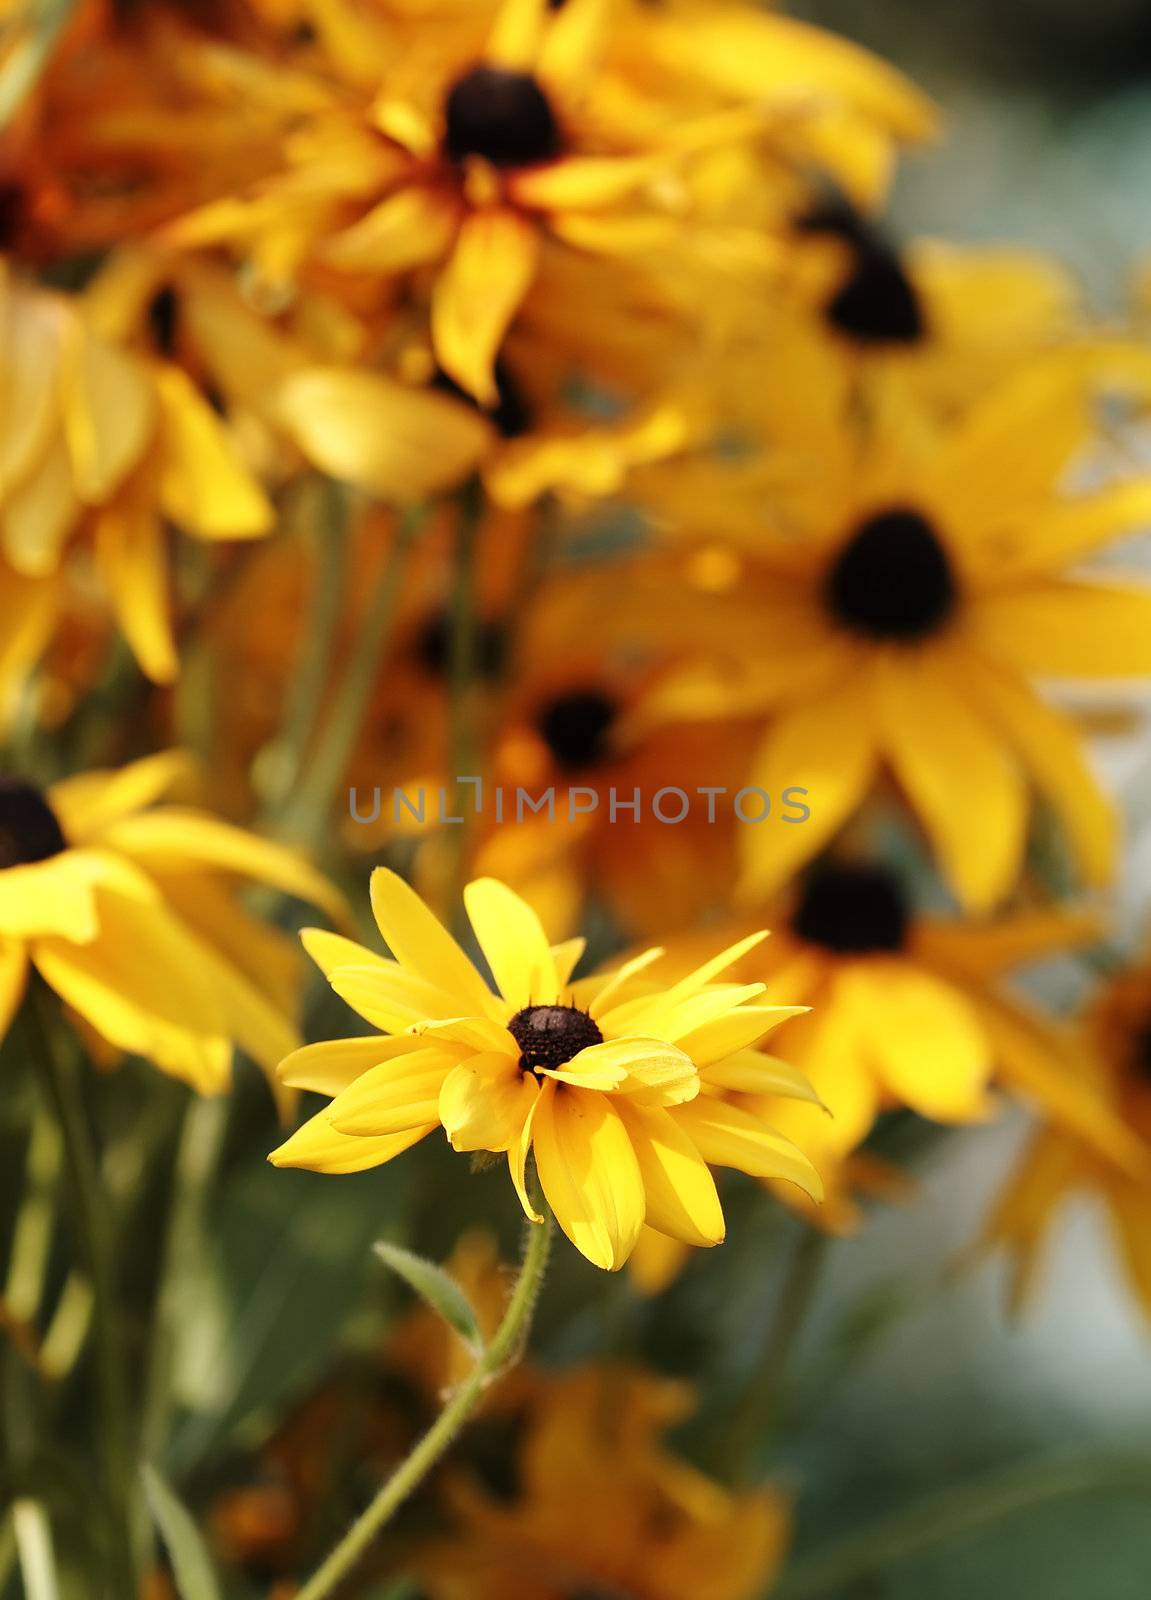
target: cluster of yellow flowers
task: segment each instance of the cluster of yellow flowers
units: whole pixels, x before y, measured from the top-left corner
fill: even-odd
[[[1012,969],[1104,938],[1099,899],[1122,869],[1121,821],[1086,752],[1090,700],[1133,719],[1151,673],[1151,586],[1090,564],[1111,543],[1151,526],[1151,483],[1122,444],[1151,387],[1151,356],[1131,334],[1093,322],[1070,275],[1035,252],[897,240],[884,216],[901,152],[935,136],[935,109],[899,72],[843,39],[743,0],[3,0],[0,44],[0,1034],[18,1037],[20,1015],[67,1019],[102,1068],[135,1055],[208,1097],[228,1090],[236,1049],[265,1068],[288,1131],[270,1160],[323,1173],[361,1173],[442,1130],[454,1150],[504,1158],[530,1224],[553,1217],[579,1252],[654,1296],[725,1229],[714,1167],[759,1178],[811,1228],[848,1234],[900,1178],[868,1142],[886,1113],[976,1125],[1006,1096],[1031,1108],[1040,1131],[987,1227],[1028,1278],[1058,1203],[1092,1187],[1113,1209],[1133,1283],[1151,1313],[1151,966],[1121,972],[1078,1023],[1053,1019],[1008,986]],[[460,1492],[458,1541],[420,1556],[420,1583],[445,1600],[522,1592],[509,1577],[533,1549],[540,1600],[583,1592],[738,1600],[761,1589],[783,1548],[779,1505],[732,1502],[653,1443],[679,1405],[628,1377],[615,1436],[581,1432],[611,1374],[598,1371],[532,1401],[525,1505],[517,1517]],[[305,981],[288,928],[293,900],[319,908],[338,931],[304,930],[306,951],[371,1033],[301,1021]],[[597,1485],[620,1482],[584,1513],[607,1550],[571,1548],[569,1503]],[[372,911],[388,954],[355,942],[369,858]],[[295,1127],[300,1091],[326,1102]]]

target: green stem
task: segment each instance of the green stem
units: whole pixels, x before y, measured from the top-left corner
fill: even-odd
[[[261,762],[270,768],[263,800],[273,815],[287,808],[294,789],[304,771],[308,747],[317,723],[332,662],[346,587],[350,548],[345,489],[326,480],[301,486],[300,519],[306,532],[313,533],[311,556],[315,577],[296,669],[289,686],[282,729]],[[313,498],[319,502],[318,514],[314,519],[306,513]],[[321,538],[314,537],[317,526],[323,529]]]
[[[151,1358],[146,1379],[142,1429],[142,1454],[146,1461],[157,1461],[162,1453],[170,1410],[173,1363],[180,1329],[185,1320],[189,1290],[189,1266],[198,1259],[207,1191],[218,1162],[227,1126],[227,1100],[194,1096],[188,1102],[179,1141],[155,1317]]]
[[[547,1213],[542,1225],[530,1224],[521,1269],[503,1320],[468,1378],[461,1384],[436,1421],[376,1495],[373,1501],[298,1594],[295,1600],[327,1600],[361,1560],[386,1524],[446,1453],[479,1404],[486,1390],[505,1368],[519,1359],[527,1339],[550,1250],[552,1221]]]
[[[755,1477],[762,1443],[776,1423],[786,1391],[794,1357],[820,1282],[829,1242],[827,1236],[810,1226],[799,1236],[785,1274],[775,1312],[767,1334],[762,1358],[743,1397],[736,1422],[729,1435],[723,1457],[727,1475],[734,1480]]]
[[[332,714],[325,724],[305,770],[293,804],[285,810],[282,830],[285,835],[313,844],[317,843],[330,817],[333,801],[347,770],[376,683],[402,593],[410,553],[427,515],[422,506],[405,512],[398,521],[394,541],[358,636],[356,649],[336,694]]]
[[[1000,1472],[972,1484],[944,1490],[904,1512],[894,1514],[828,1552],[796,1564],[773,1595],[773,1600],[817,1600],[824,1596],[839,1596],[895,1563],[1053,1501],[1096,1493],[1151,1494],[1151,1460],[1105,1456],[1057,1462],[1043,1462]]]
[[[452,825],[451,869],[447,881],[447,903],[457,924],[462,917],[462,893],[466,878],[477,805],[476,787],[461,780],[480,777],[480,743],[476,735],[477,709],[475,704],[477,625],[475,598],[476,549],[483,507],[482,488],[478,483],[468,487],[461,496],[450,612],[449,705],[449,762],[453,788],[453,814],[464,820]]]
[[[136,1567],[131,1508],[133,1482],[128,1381],[116,1291],[112,1224],[98,1163],[94,1137],[86,1116],[81,1086],[68,1053],[56,1047],[60,1023],[48,988],[37,979],[30,988],[25,1015],[44,1092],[58,1122],[63,1140],[66,1176],[71,1193],[72,1229],[92,1285],[96,1377],[102,1417],[99,1432],[106,1491],[111,1511],[112,1549],[118,1595],[130,1596],[136,1593]]]

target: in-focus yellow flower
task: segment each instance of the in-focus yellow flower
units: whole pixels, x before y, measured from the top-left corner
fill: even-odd
[[[1004,1249],[1011,1263],[1011,1301],[1018,1312],[1034,1292],[1047,1244],[1061,1212],[1077,1196],[1090,1195],[1104,1206],[1132,1292],[1151,1321],[1151,964],[1145,961],[1111,979],[1085,1012],[1082,1042],[1083,1071],[1090,1074],[1097,1092],[1143,1146],[1142,1166],[1121,1165],[1067,1127],[1048,1120],[1034,1135],[1000,1195],[984,1230],[983,1246]]]
[[[722,1241],[725,1223],[708,1163],[792,1181],[818,1196],[819,1182],[803,1153],[751,1115],[726,1104],[712,1086],[727,1062],[751,1056],[749,1047],[796,1010],[755,1004],[764,987],[715,981],[763,935],[742,941],[664,990],[643,983],[652,952],[607,975],[571,981],[583,940],[552,948],[531,908],[491,878],[471,883],[465,893],[468,916],[499,990],[496,994],[407,883],[383,868],[372,876],[372,903],[379,929],[395,958],[382,958],[336,935],[306,930],[305,944],[339,995],[387,1035],[308,1045],[282,1063],[283,1082],[332,1096],[332,1102],[271,1155],[273,1163],[336,1173],[361,1170],[387,1161],[441,1126],[456,1150],[503,1152],[528,1218],[541,1221],[527,1192],[526,1165],[532,1153],[545,1198],[571,1242],[597,1266],[615,1271],[627,1260],[645,1223],[697,1246]],[[750,1058],[747,1079],[765,1092],[780,1085],[780,1074]]]
[[[669,530],[686,528],[738,544],[746,559],[726,652],[662,693],[666,715],[746,715],[759,706],[771,719],[746,781],[774,795],[795,784],[810,789],[811,819],[778,835],[750,827],[741,834],[748,890],[774,889],[836,833],[885,773],[893,776],[921,821],[948,880],[968,909],[985,910],[1007,895],[1019,872],[1036,794],[1055,810],[1087,880],[1105,883],[1115,862],[1116,819],[1085,759],[1076,728],[1037,692],[1035,678],[1119,679],[1151,672],[1151,592],[1075,569],[1110,540],[1151,520],[1151,484],[1141,479],[1074,494],[1065,482],[1093,439],[1083,356],[1072,352],[1037,360],[944,430],[904,403],[859,426],[848,422],[842,387],[822,387],[819,371],[797,367],[775,376],[786,399],[773,455],[753,464],[659,469],[658,513]]]
[[[786,1550],[790,1520],[786,1499],[771,1487],[733,1494],[670,1452],[659,1437],[694,1409],[687,1387],[621,1368],[587,1367],[551,1380],[531,1407],[518,1453],[517,1493],[501,1500],[464,1478],[455,1490],[456,1529],[414,1559],[421,1589],[434,1600],[567,1600],[578,1595],[661,1600],[756,1600],[770,1589]]]
[[[337,892],[296,854],[183,805],[157,804],[176,785],[185,765],[177,755],[158,755],[113,772],[90,772],[64,780],[44,792],[12,775],[0,779],[0,1034],[7,1033],[34,968],[66,1005],[114,1049],[141,1056],[203,1093],[221,1093],[229,1084],[233,1047],[238,1045],[269,1071],[298,1037],[291,1019],[298,985],[291,943],[242,908],[236,891],[246,883],[266,884],[342,917],[345,913]]]

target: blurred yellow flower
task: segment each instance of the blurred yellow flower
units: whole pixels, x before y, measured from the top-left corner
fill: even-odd
[[[490,1496],[480,1485],[462,1478],[455,1491],[456,1528],[415,1559],[421,1590],[436,1600],[567,1600],[573,1596],[640,1596],[652,1600],[755,1600],[767,1593],[783,1561],[791,1517],[785,1497],[771,1487],[733,1493],[667,1450],[659,1436],[694,1409],[687,1387],[627,1369],[601,1366],[576,1370],[548,1382],[530,1409],[518,1454],[517,1489],[511,1501]]]
[[[782,394],[772,454],[757,462],[652,469],[656,512],[669,535],[686,530],[737,546],[743,560],[738,599],[731,604],[730,647],[662,689],[646,715],[672,721],[766,713],[771,717],[746,781],[774,796],[795,784],[810,790],[811,820],[788,830],[743,829],[741,840],[748,893],[774,890],[833,836],[886,772],[892,774],[927,832],[944,874],[967,909],[986,910],[1004,897],[1018,878],[1036,794],[1055,810],[1086,879],[1104,884],[1115,865],[1116,817],[1086,761],[1074,723],[1039,695],[1035,678],[1119,679],[1151,673],[1151,590],[1075,570],[1117,536],[1151,522],[1151,484],[1143,478],[1072,493],[1066,480],[1093,440],[1083,353],[1070,352],[1036,360],[944,429],[904,400],[852,423],[844,384],[822,385],[822,370],[798,363],[775,375]]]
[[[764,986],[719,983],[714,980],[763,936],[746,939],[664,990],[643,983],[642,973],[658,953],[651,952],[604,976],[571,981],[584,941],[551,948],[535,913],[505,886],[489,878],[469,884],[465,897],[469,918],[500,992],[494,994],[460,948],[402,879],[381,868],[371,878],[376,923],[396,959],[385,959],[335,935],[308,930],[304,942],[338,994],[388,1036],[348,1039],[306,1046],[280,1067],[284,1083],[333,1096],[332,1102],[270,1156],[274,1163],[331,1172],[354,1172],[389,1160],[441,1125],[456,1150],[504,1152],[528,1218],[541,1220],[528,1195],[525,1170],[532,1153],[545,1198],[571,1242],[596,1265],[614,1271],[628,1258],[645,1222],[697,1246],[715,1245],[724,1237],[724,1220],[708,1163],[790,1180],[817,1197],[819,1182],[803,1154],[757,1119],[725,1103],[711,1086],[724,1067],[796,1010],[754,1004]],[[765,1061],[757,1076],[750,1061],[747,1079],[762,1091],[807,1092],[798,1073],[776,1071]]]
[[[1125,1124],[1142,1147],[1143,1165],[1120,1164],[1066,1126],[1049,1120],[1033,1136],[998,1199],[984,1230],[983,1246],[1004,1249],[1011,1265],[1011,1301],[1018,1312],[1034,1292],[1046,1247],[1062,1210],[1077,1196],[1090,1195],[1104,1207],[1132,1291],[1151,1321],[1151,965],[1144,962],[1108,981],[1083,1018],[1082,1056],[1084,1072],[1090,1075],[1099,1096]]]
[[[236,892],[245,883],[266,884],[343,917],[343,901],[299,855],[182,805],[158,804],[179,779],[185,764],[177,754],[151,756],[115,772],[91,772],[65,779],[44,792],[12,775],[0,779],[0,1033],[7,1033],[34,969],[64,1003],[114,1049],[141,1056],[205,1094],[221,1093],[229,1084],[233,1046],[239,1046],[269,1071],[298,1037],[291,1018],[299,985],[290,942],[243,909]]]

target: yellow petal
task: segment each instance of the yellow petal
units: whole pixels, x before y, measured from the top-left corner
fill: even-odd
[[[0,283],[0,346],[5,356],[0,368],[0,498],[4,497],[27,475],[46,450],[57,415],[57,376],[65,310],[57,299],[13,284],[6,276]]]
[[[157,445],[159,453],[159,498],[164,514],[182,529],[208,539],[258,538],[272,530],[274,511],[265,493],[240,460],[236,447],[219,418],[181,369],[165,364],[154,369],[160,405],[160,423]]]
[[[332,1127],[324,1112],[307,1122],[285,1142],[269,1155],[268,1160],[277,1167],[298,1167],[331,1174],[345,1174],[363,1171],[382,1164],[411,1147],[434,1129],[435,1123],[386,1136],[376,1137],[361,1137],[342,1135]]]
[[[837,990],[852,1005],[861,1024],[860,1043],[888,1090],[903,1104],[932,1120],[961,1123],[986,1119],[991,1107],[986,1091],[994,1062],[991,1043],[970,1003],[954,988],[933,975],[903,962],[877,959],[842,975]]]
[[[875,774],[877,763],[874,718],[866,675],[859,671],[837,689],[827,691],[815,701],[783,712],[773,724],[753,764],[747,783],[775,797],[789,787],[805,788],[812,816],[800,825],[767,823],[739,827],[738,844],[745,870],[747,894],[774,892],[830,839],[863,798]]]
[[[99,938],[82,946],[54,938],[36,941],[31,957],[50,986],[117,1049],[140,1055],[204,1093],[219,1093],[228,1086],[232,1050],[219,993],[204,974],[200,946],[160,904],[145,904],[103,889],[98,895]]]
[[[745,1049],[707,1065],[701,1075],[708,1088],[753,1095],[779,1096],[820,1104],[818,1093],[807,1075],[801,1068],[779,1058],[753,1049]]]
[[[27,981],[27,960],[24,947],[20,942],[0,938],[0,1042],[5,1038],[22,1001]]]
[[[559,981],[554,958],[547,936],[534,910],[513,891],[495,879],[485,878],[468,884],[464,892],[465,905],[478,941],[498,987],[506,1000],[517,1010],[532,1005],[556,1003],[559,999]]]
[[[468,958],[411,887],[390,869],[376,868],[371,877],[371,901],[378,928],[393,955],[404,966],[433,984],[457,996],[459,1002],[451,1015],[470,1014],[502,1018],[498,1003]]]
[[[311,463],[332,476],[391,502],[408,503],[426,499],[460,483],[478,464],[493,438],[490,426],[476,411],[450,397],[402,385],[374,372],[314,366],[290,376],[269,399],[273,415]]]
[[[303,928],[300,933],[301,941],[310,957],[328,978],[337,970],[346,967],[378,967],[386,970],[393,965],[382,956],[348,938],[323,929]]]
[[[971,657],[965,659],[965,685],[972,700],[980,706],[988,721],[999,725],[1004,738],[1012,743],[1037,786],[1059,818],[1083,874],[1089,883],[1102,887],[1110,881],[1119,845],[1120,827],[1118,812],[1089,766],[1081,736],[1070,718],[1046,704],[1014,670]]]
[[[493,208],[471,214],[462,225],[452,258],[438,277],[433,299],[432,322],[433,340],[440,366],[483,407],[494,407],[500,398],[493,368],[506,332],[527,295],[537,271],[540,245],[535,223],[513,211]]]
[[[582,1051],[568,1065],[568,1071],[574,1075],[567,1081],[586,1081],[587,1085],[607,1089],[618,1087],[620,1092],[642,1103],[661,1106],[683,1103],[699,1093],[699,1074],[691,1057],[682,1050],[659,1039],[628,1037],[605,1041]],[[593,1074],[602,1075],[604,1081],[592,1084],[589,1077]],[[608,1080],[613,1072],[618,1075],[615,1085]]]
[[[13,489],[0,506],[0,540],[5,555],[16,571],[30,578],[42,578],[54,572],[59,565],[68,539],[74,529],[82,509],[76,495],[63,435],[56,433],[33,470]]]
[[[333,1097],[366,1071],[388,1058],[396,1041],[376,1036],[319,1042],[297,1049],[282,1060],[276,1070],[281,1081],[291,1087]]]
[[[1024,774],[994,727],[972,704],[964,691],[962,666],[928,651],[912,656],[902,652],[885,653],[876,663],[877,710],[888,761],[922,819],[946,875],[964,904],[974,910],[986,909],[1007,894],[1021,863],[1030,806]]]
[[[171,684],[178,676],[179,662],[170,614],[168,537],[153,506],[142,497],[125,495],[95,515],[93,531],[96,562],[109,591],[120,626],[143,671],[154,683]]]
[[[681,1128],[685,1129],[704,1160],[710,1164],[731,1167],[756,1177],[780,1179],[797,1184],[811,1199],[818,1201],[823,1197],[822,1183],[814,1167],[800,1150],[748,1112],[708,1096],[701,1096],[673,1114]]]
[[[76,775],[53,785],[49,792],[49,799],[69,840],[81,844],[96,841],[110,825],[133,813],[153,804],[168,794],[188,776],[191,768],[189,757],[183,752],[174,749],[146,757],[113,771],[95,771]]]
[[[807,1008],[775,1006],[745,1006],[706,1022],[679,1038],[679,1045],[701,1069],[757,1042],[783,1023],[804,1013]]]
[[[1144,676],[1151,673],[1151,590],[1086,581],[1038,584],[982,598],[972,613],[972,633],[988,652],[1025,671],[1057,676],[1093,678]]]
[[[559,1225],[574,1245],[594,1264],[606,1270],[619,1270],[635,1246],[644,1222],[645,1196],[639,1164],[624,1124],[606,1097],[593,1091],[549,1085],[538,1096],[532,1127],[533,1144],[541,1186]]]
[[[509,70],[528,70],[534,65],[540,48],[549,11],[549,0],[502,0],[484,51],[485,61]]]
[[[399,273],[443,258],[450,250],[458,223],[457,208],[445,194],[423,187],[409,186],[389,196],[356,223],[334,237],[323,250],[323,258],[341,270],[380,273]]]
[[[152,864],[169,872],[194,871],[209,867],[262,883],[327,911],[334,920],[347,922],[349,915],[343,896],[299,852],[197,811],[172,806],[125,818],[108,825],[103,841],[146,865]]]
[[[333,968],[328,975],[333,990],[372,1025],[388,1033],[403,1033],[410,1029],[422,1028],[429,1020],[456,1018],[459,1003],[457,998],[397,963],[376,960],[369,964]]]
[[[141,458],[155,429],[157,400],[144,363],[95,337],[78,323],[67,339],[61,383],[64,423],[76,492],[82,501],[95,506],[107,499]]]
[[[517,1144],[538,1092],[538,1085],[532,1074],[521,1071],[515,1062],[501,1054],[478,1054],[455,1066],[443,1080],[439,1100],[439,1117],[454,1149],[461,1151],[508,1151]]]
[[[381,1135],[405,1132],[438,1120],[438,1104],[441,1087],[454,1062],[441,1051],[422,1047],[369,1069],[334,1098],[326,1113],[331,1125],[342,1134]]]
[[[713,1178],[703,1158],[670,1111],[623,1100],[616,1107],[629,1136],[638,1161],[645,1192],[647,1225],[693,1246],[706,1247],[722,1243],[725,1233],[724,1217]]]

